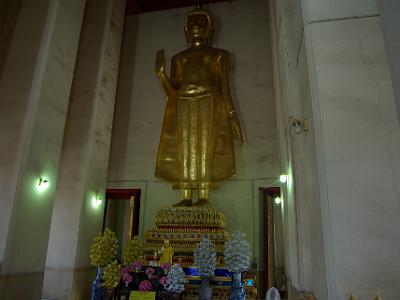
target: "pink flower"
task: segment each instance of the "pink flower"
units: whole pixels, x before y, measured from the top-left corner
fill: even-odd
[[[137,260],[139,261],[135,261],[133,265],[133,267],[138,269],[142,268],[143,264],[142,265],[141,261]]]
[[[167,279],[168,280],[167,276],[162,276],[164,277],[161,277],[159,281],[161,285],[162,284],[164,287],[167,283]]]
[[[148,267],[147,269],[146,267],[145,274],[150,275],[155,273],[155,269],[151,267]]]
[[[127,286],[133,279],[133,277],[129,274],[124,274],[123,276],[123,280]]]
[[[170,270],[171,266],[171,264],[167,262],[160,265],[160,267],[165,271],[163,272],[168,272]]]
[[[126,266],[122,268],[122,273],[128,273],[132,272],[132,268],[128,266]]]
[[[146,280],[142,280],[144,281],[140,282],[139,286],[139,290],[142,291],[150,291],[152,289],[152,285],[150,281]]]

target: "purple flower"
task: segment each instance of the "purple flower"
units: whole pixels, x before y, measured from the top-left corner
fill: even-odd
[[[150,281],[146,280],[142,280],[144,281],[140,282],[139,286],[139,290],[142,291],[150,291],[152,289],[152,285]]]
[[[166,277],[168,276],[164,276],[159,279],[160,284],[161,284],[165,287],[167,283],[168,278]]]
[[[164,271],[164,272],[168,273],[169,269],[170,271],[171,265],[171,264],[167,262],[165,263],[164,263],[160,265],[161,269],[165,270]]]
[[[127,273],[125,274],[132,272],[132,268],[128,266],[126,266],[122,268],[122,273]]]
[[[133,277],[129,274],[124,274],[123,276],[123,280],[127,286],[133,279]]]
[[[145,274],[150,275],[155,273],[155,269],[151,267],[148,267],[147,269],[146,267]]]
[[[142,268],[143,265],[141,261],[137,260],[139,261],[135,261],[133,265],[134,268],[138,269]]]

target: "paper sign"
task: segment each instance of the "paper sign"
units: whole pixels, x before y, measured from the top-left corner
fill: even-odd
[[[152,291],[146,291],[148,292],[142,291],[132,291],[130,294],[129,300],[155,300],[156,294],[156,292]]]

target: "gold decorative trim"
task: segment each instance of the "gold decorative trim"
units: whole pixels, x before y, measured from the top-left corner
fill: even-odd
[[[222,212],[215,208],[211,207],[173,207],[159,210],[156,216],[155,221],[157,227],[170,226],[174,226],[178,225],[183,226],[197,226],[201,227],[210,226],[219,228],[223,229],[226,225],[225,216]]]
[[[175,257],[179,256],[186,257],[192,257],[197,244],[205,237],[209,239],[213,242],[216,252],[221,254],[224,250],[224,244],[229,238],[229,234],[225,229],[226,224],[225,220],[225,216],[221,211],[216,208],[207,206],[199,207],[191,206],[193,207],[172,207],[159,210],[155,218],[156,228],[145,232],[144,236],[145,240],[145,255],[149,256],[153,255],[154,251],[158,251],[163,245],[164,240],[169,240],[175,251]],[[222,262],[219,259],[219,264]]]

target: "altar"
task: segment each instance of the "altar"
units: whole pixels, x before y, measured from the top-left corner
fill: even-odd
[[[224,246],[229,238],[229,234],[226,230],[226,226],[225,215],[216,208],[208,207],[173,207],[159,210],[155,219],[156,228],[150,230],[145,233],[145,246],[144,250],[145,258],[148,264],[157,264],[159,258],[157,257],[158,250],[162,248],[165,240],[168,240],[174,250],[174,255],[171,262],[181,265],[185,273],[186,282],[182,298],[186,300],[197,300],[199,296],[199,289],[202,282],[201,275],[198,268],[194,264],[193,252],[200,241],[204,238],[210,239],[214,243],[216,254],[216,268],[214,272],[215,276],[210,282],[213,289],[213,299],[228,299],[229,294],[229,290],[232,285],[232,273],[226,268],[224,258]],[[256,286],[257,278],[255,272],[248,272],[243,275],[243,281],[246,291],[247,299],[257,299],[258,295]]]

